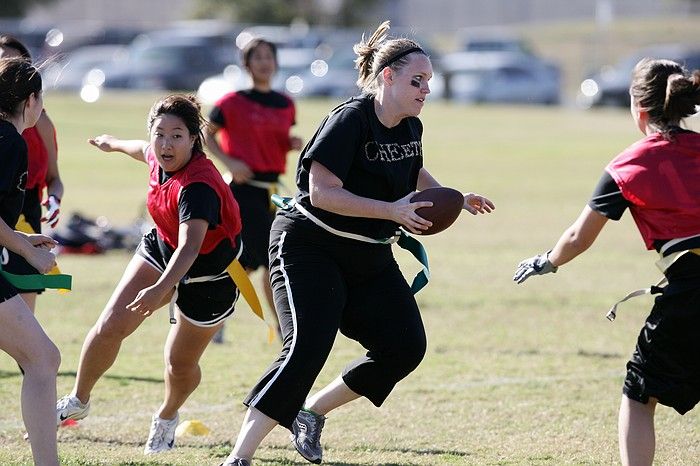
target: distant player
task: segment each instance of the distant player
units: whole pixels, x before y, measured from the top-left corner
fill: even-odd
[[[681,128],[682,119],[693,114],[700,103],[700,70],[690,74],[677,63],[667,60],[642,59],[634,68],[630,90],[632,116],[636,125],[645,136],[622,152],[609,163],[592,197],[577,220],[564,233],[551,251],[520,262],[513,279],[520,284],[530,276],[553,272],[589,248],[609,219],[619,220],[626,209],[630,210],[647,249],[658,251],[660,258],[657,263],[669,283],[661,292],[638,337],[636,348],[628,364],[619,414],[619,446],[623,465],[652,465],[655,450],[654,415],[657,403],[672,407],[682,415],[692,409],[700,399],[700,185],[700,134]]]
[[[433,74],[430,59],[419,45],[410,39],[385,40],[390,23],[384,22],[368,40],[355,45],[362,95],[341,105],[327,116],[303,151],[297,169],[297,193],[295,203],[277,214],[272,229],[270,247],[271,282],[285,347],[244,401],[249,408],[234,447],[224,465],[248,466],[262,440],[278,423],[293,432],[293,445],[306,460],[319,464],[323,458],[320,437],[327,412],[363,396],[379,407],[398,383],[418,366],[427,350],[425,332],[417,303],[394,258],[388,239],[396,235],[399,225],[417,234],[431,225],[416,213],[417,208],[431,206],[430,202],[409,202],[415,191],[440,185],[423,166],[422,125],[418,117],[430,91],[428,83]],[[321,391],[306,398],[328,356],[338,331],[361,344],[368,352],[346,366],[342,374]],[[485,198],[471,193],[464,195],[464,208],[473,214],[492,212],[493,204]]]
[[[261,283],[270,308],[275,309],[270,288],[268,251],[270,231],[275,212],[269,197],[278,191],[279,176],[285,172],[288,151],[301,149],[302,143],[300,138],[290,135],[290,129],[295,124],[296,112],[294,103],[288,96],[271,89],[272,79],[277,69],[277,50],[275,44],[260,38],[255,38],[246,44],[242,53],[244,65],[253,82],[253,87],[247,90],[229,93],[216,102],[210,114],[210,130],[205,135],[206,144],[211,153],[223,162],[231,177],[230,187],[240,207],[243,225],[242,238],[246,253],[245,267],[251,272],[262,266],[265,270]]]
[[[178,422],[178,410],[199,384],[201,377],[199,359],[214,335],[232,313],[240,292],[226,270],[241,254],[240,234],[241,222],[237,203],[214,165],[203,153],[200,127],[203,122],[198,103],[188,96],[171,95],[155,103],[148,116],[149,141],[118,139],[107,134],[90,139],[90,143],[105,152],[121,152],[147,165],[150,173],[147,206],[156,227],[144,237],[100,317],[88,334],[83,346],[73,392],[59,400],[56,407],[56,421],[85,418],[90,407],[90,396],[96,382],[114,363],[123,340],[136,330],[143,321],[161,307],[171,302],[171,327],[165,346],[165,399],[154,415],[144,451],[147,455],[173,449],[175,432]]]

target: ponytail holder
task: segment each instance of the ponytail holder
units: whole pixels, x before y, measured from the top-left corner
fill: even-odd
[[[425,55],[426,55],[425,51],[419,47],[412,47],[396,54],[385,61],[378,69],[376,75],[378,77],[382,70],[387,67],[404,57],[414,52],[420,52]]]

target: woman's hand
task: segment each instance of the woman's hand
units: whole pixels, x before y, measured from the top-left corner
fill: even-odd
[[[489,213],[495,210],[495,205],[487,198],[477,194],[473,193],[464,193],[464,202],[463,209],[476,216],[479,213]]]
[[[28,242],[34,247],[46,250],[50,250],[54,248],[58,243],[52,238],[48,236],[41,234],[26,234],[25,237]]]
[[[93,138],[88,139],[89,143],[94,146],[105,152],[111,152],[118,151],[114,144],[118,139],[111,135],[104,134]]]
[[[125,307],[128,311],[139,313],[147,317],[157,310],[162,304],[166,294],[157,284],[156,284],[139,291],[135,299]]]
[[[29,249],[24,257],[30,265],[36,269],[40,274],[45,274],[52,270],[56,265],[55,255],[48,250],[51,249],[44,246],[45,243],[41,243],[42,245]],[[41,235],[32,235],[35,236],[43,236]]]
[[[296,136],[291,136],[289,137],[290,149],[293,150],[301,150],[303,147],[303,141],[300,137]]]
[[[428,221],[415,212],[416,210],[423,207],[432,207],[433,203],[429,201],[410,202],[411,197],[415,196],[415,192],[411,192],[406,196],[396,201],[391,204],[392,220],[408,229],[411,233],[418,234],[432,226],[432,222]]]
[[[225,163],[231,174],[232,180],[237,184],[244,184],[254,176],[253,172],[247,164],[240,160],[231,158],[226,158]]]

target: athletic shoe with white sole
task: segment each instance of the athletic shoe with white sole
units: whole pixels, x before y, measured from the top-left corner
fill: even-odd
[[[148,440],[144,449],[144,454],[152,454],[164,452],[171,450],[174,446],[175,440],[175,433],[179,419],[179,414],[173,420],[164,420],[153,414]]]
[[[312,463],[321,464],[323,451],[320,442],[321,432],[325,422],[325,416],[316,414],[305,410],[300,410],[292,426],[291,442],[300,455]]]
[[[71,395],[66,395],[57,401],[56,406],[57,426],[67,419],[80,420],[84,418],[88,415],[90,407],[90,401],[84,404],[76,397]]]

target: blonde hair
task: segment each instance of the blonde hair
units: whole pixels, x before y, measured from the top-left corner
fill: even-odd
[[[397,38],[387,39],[391,21],[384,21],[367,40],[363,34],[361,41],[353,46],[353,50],[358,57],[355,62],[359,75],[356,84],[364,94],[375,95],[379,86],[378,78],[382,70],[388,66],[393,70],[398,71],[408,63],[408,56],[413,53],[418,53],[428,56],[417,42],[407,38]]]

